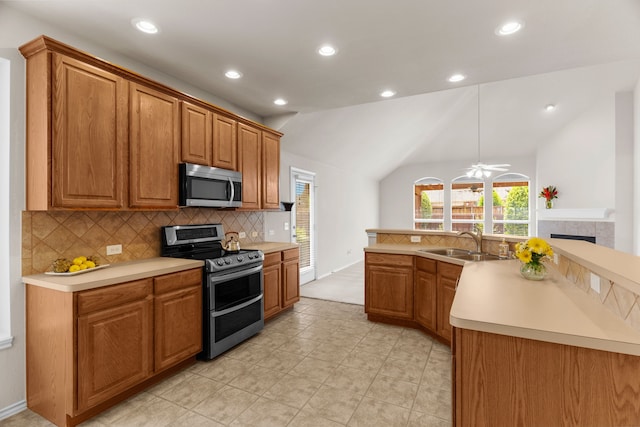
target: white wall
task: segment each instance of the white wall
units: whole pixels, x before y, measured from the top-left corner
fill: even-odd
[[[639,78],[634,90],[634,109],[633,113],[634,119],[634,138],[633,161],[633,175],[632,179],[633,193],[633,216],[634,220],[633,227],[633,251],[636,255],[640,255],[640,80]]]
[[[394,229],[413,229],[413,184],[419,179],[427,177],[435,177],[444,181],[446,185],[456,178],[464,175],[471,162],[449,162],[447,163],[425,163],[402,167],[397,169],[383,179],[380,183],[380,198],[382,202],[379,207],[380,217],[379,228]],[[488,159],[486,163],[510,163],[509,172],[522,174],[530,177],[530,184],[533,189],[537,188],[535,181],[535,157],[532,155],[528,157],[504,159]]]
[[[554,184],[558,190],[558,198],[554,200],[554,208],[615,208],[615,157],[616,153],[615,138],[615,93],[609,93],[555,135],[551,135],[547,142],[541,145],[537,152],[537,180],[540,188]],[[539,199],[539,205],[541,208],[543,199]]]
[[[365,229],[378,227],[378,185],[376,181],[321,163],[304,158],[282,150],[281,159],[280,192],[281,200],[290,201],[294,199],[290,192],[290,166],[316,173],[316,220],[317,252],[317,277],[322,277],[363,259],[363,248],[368,245]],[[295,140],[287,142],[295,144]]]
[[[625,92],[615,94],[615,214],[615,236],[614,245],[615,249],[629,253],[633,253],[633,234],[628,231],[633,229],[633,200],[634,196],[633,171],[633,92]]]
[[[8,210],[9,212],[8,223],[3,224],[3,230],[8,229],[9,252],[8,267],[9,284],[3,276],[0,285],[9,287],[11,333],[14,337],[13,346],[0,351],[0,377],[2,381],[0,388],[0,419],[3,413],[24,404],[25,394],[25,361],[24,286],[21,282],[21,256],[22,252],[21,221],[21,212],[24,208],[25,199],[24,182],[25,99],[24,62],[20,54],[14,49],[0,49],[0,57],[9,60],[10,80],[9,158],[3,159],[3,167],[9,167],[9,181],[10,189]],[[3,292],[3,298],[7,295]]]

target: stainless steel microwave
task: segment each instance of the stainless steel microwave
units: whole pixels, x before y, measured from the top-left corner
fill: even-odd
[[[221,207],[242,207],[242,176],[240,172],[189,163],[181,163],[179,166],[179,206]]]

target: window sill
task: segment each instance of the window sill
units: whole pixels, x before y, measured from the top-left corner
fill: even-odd
[[[12,347],[14,338],[13,336],[8,336],[10,337],[4,337],[0,338],[0,350],[2,350],[7,349]]]

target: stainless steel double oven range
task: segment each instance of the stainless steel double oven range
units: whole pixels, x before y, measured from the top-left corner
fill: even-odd
[[[203,276],[203,351],[200,358],[211,359],[259,332],[264,327],[263,286],[263,268],[264,254],[258,250],[242,250],[231,252],[223,250],[224,231],[222,224],[165,226],[161,228],[162,247],[161,252],[162,256],[204,260],[205,264]]]

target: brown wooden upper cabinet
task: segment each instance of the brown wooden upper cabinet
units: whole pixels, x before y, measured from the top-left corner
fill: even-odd
[[[238,170],[237,155],[237,120],[218,114],[213,114],[213,150],[212,166],[233,170]]]
[[[243,194],[243,204],[242,209],[254,210],[259,209],[279,209],[279,168],[280,136],[262,131],[256,128],[240,123],[238,127],[238,170],[242,172]]]
[[[26,60],[27,114],[26,174],[27,210],[86,209],[120,210],[125,209],[148,209],[165,210],[178,208],[178,162],[186,162],[242,171],[244,183],[244,209],[279,209],[279,145],[280,133],[113,64],[107,62],[45,36],[41,36],[19,47]]]
[[[27,64],[27,114],[28,118],[27,135],[27,210],[45,210],[53,208],[78,208],[82,207],[119,209],[123,207],[126,178],[124,171],[124,156],[127,139],[127,119],[128,99],[127,82],[116,75],[58,53],[48,54],[44,50],[34,56]]]
[[[181,124],[182,133],[181,156],[182,162],[185,162],[206,165],[211,165],[212,139],[212,114],[209,110],[185,101],[184,100],[181,104],[182,121]]]
[[[175,209],[178,204],[178,165],[179,159],[180,125],[179,104],[178,99],[166,94],[139,84],[132,83],[130,94],[130,206],[136,208],[158,208]]]

